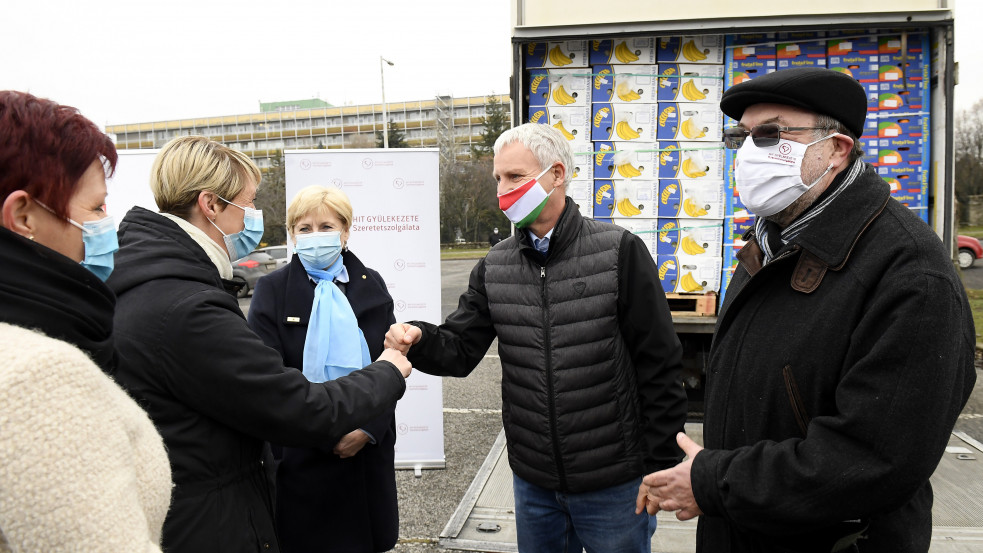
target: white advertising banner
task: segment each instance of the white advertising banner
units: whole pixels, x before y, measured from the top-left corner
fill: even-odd
[[[396,321],[421,320],[437,323],[441,320],[441,288],[439,238],[439,154],[436,148],[407,149],[285,150],[286,201],[287,205],[300,189],[310,185],[333,186],[345,192],[351,200],[354,213],[348,246],[366,265],[382,275],[394,300]],[[414,371],[407,380],[407,389],[396,410],[397,436],[395,462],[397,468],[444,468],[444,460],[441,378]]]
[[[149,186],[149,178],[152,164],[159,151],[158,149],[147,149],[143,150],[118,150],[118,160],[114,174],[107,182],[106,212],[113,217],[117,228],[125,215],[132,207],[137,206],[143,207],[153,212],[159,211]]]

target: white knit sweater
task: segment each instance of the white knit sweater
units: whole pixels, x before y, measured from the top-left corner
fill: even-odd
[[[171,478],[169,462],[161,438],[145,412],[109,377],[75,346],[10,324],[0,324],[0,553],[13,552],[160,552],[161,530],[170,500]]]

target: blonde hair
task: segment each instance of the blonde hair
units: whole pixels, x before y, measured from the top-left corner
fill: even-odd
[[[159,210],[164,213],[170,213],[187,219],[202,190],[212,192],[230,201],[241,193],[250,179],[259,185],[261,178],[260,170],[248,156],[203,136],[186,136],[173,139],[164,146],[153,162],[150,178],[150,186]]]
[[[299,220],[312,213],[329,209],[335,213],[344,227],[344,231],[349,230],[353,219],[353,210],[350,200],[346,194],[339,189],[315,185],[302,188],[290,202],[287,211],[287,228],[292,238],[294,235],[293,228]]]

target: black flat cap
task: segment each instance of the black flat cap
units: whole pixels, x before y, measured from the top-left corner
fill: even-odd
[[[850,76],[834,70],[812,67],[803,67],[776,71],[735,85],[724,92],[720,103],[721,111],[738,122],[748,106],[761,103],[772,103],[794,106],[835,118],[858,137],[862,135],[867,111],[867,97],[864,88]]]

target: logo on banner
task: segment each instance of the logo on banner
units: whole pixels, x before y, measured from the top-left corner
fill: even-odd
[[[405,301],[401,300],[396,300],[394,304],[395,310],[401,312],[405,310],[407,305]]]
[[[364,158],[361,163],[362,167],[365,169],[370,169],[373,167],[374,163],[372,159],[370,158]]]
[[[332,186],[336,188],[341,189],[343,186],[343,182],[341,178],[334,178],[330,181]]]
[[[303,170],[309,170],[311,167],[311,161],[305,158],[300,160],[300,168]]]
[[[409,430],[409,428],[407,424],[403,423],[397,425],[397,430],[399,434],[404,435],[408,434]]]
[[[402,259],[396,259],[393,264],[394,268],[398,271],[402,271],[406,266],[406,262]]]
[[[393,185],[395,189],[402,189],[405,185],[405,183],[403,179],[399,177],[398,177],[393,180]]]

